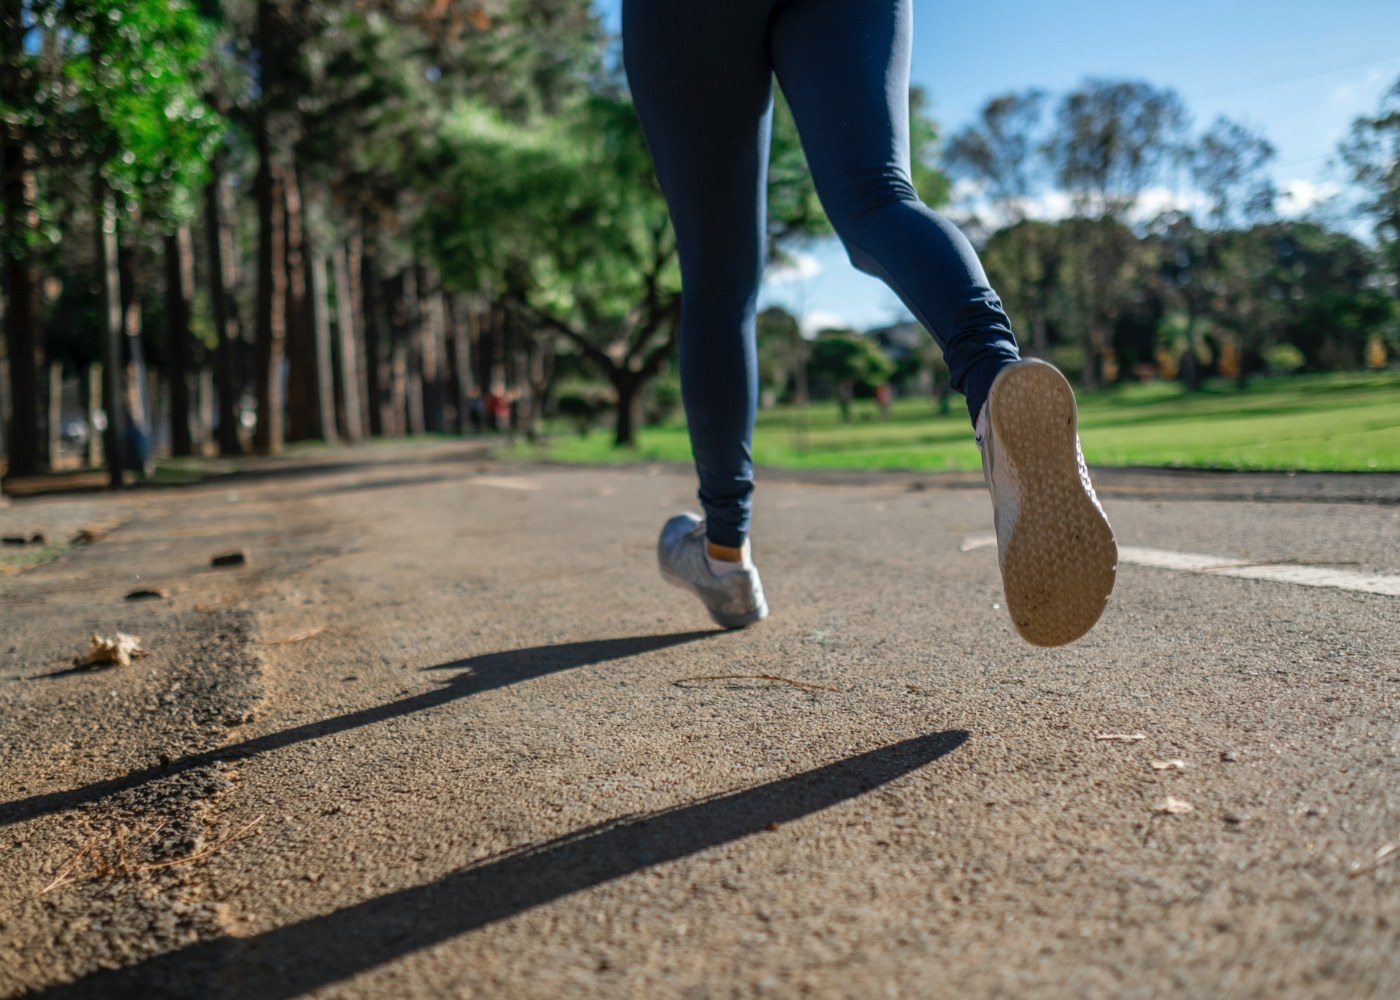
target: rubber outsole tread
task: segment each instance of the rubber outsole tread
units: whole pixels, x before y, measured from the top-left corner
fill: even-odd
[[[1076,411],[1073,392],[1061,373],[1050,365],[1036,364],[1008,367],[995,382],[989,395],[988,414],[998,450],[1006,456],[1019,484],[1019,511],[1001,559],[1004,590],[1008,610],[1018,632],[1031,644],[1057,647],[1086,635],[1102,614],[1115,583],[1117,551],[1112,529],[1080,478]]]

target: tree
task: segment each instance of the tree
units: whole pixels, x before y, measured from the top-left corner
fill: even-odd
[[[42,465],[38,416],[37,315],[37,279],[31,249],[39,239],[39,214],[35,168],[35,123],[28,111],[38,106],[37,54],[26,47],[28,4],[20,0],[5,0],[0,7],[0,31],[3,35],[0,69],[0,112],[4,133],[0,140],[0,195],[4,200],[3,263],[6,301],[5,324],[12,416],[6,439],[9,475],[37,474]]]
[[[1032,89],[1020,94],[1012,93],[993,98],[983,106],[977,122],[965,128],[949,140],[945,158],[951,172],[978,184],[1001,219],[1014,223],[1026,217],[1028,200],[1039,188],[1041,153],[1038,131],[1047,95],[1042,90]]]
[[[810,352],[810,344],[803,338],[797,319],[780,306],[771,306],[760,313],[756,320],[756,338],[759,366],[760,387],[778,397],[786,390],[790,381],[793,385],[793,401],[801,405],[808,402],[806,367]]]
[[[1187,114],[1176,92],[1140,82],[1092,79],[1062,98],[1056,112],[1056,130],[1043,148],[1061,187],[1069,193],[1077,216],[1061,223],[1063,289],[1060,311],[1067,329],[1073,331],[1084,353],[1083,384],[1090,389],[1101,385],[1115,325],[1133,284],[1139,242],[1124,222],[1145,188],[1169,160],[1180,155]]]
[[[110,303],[101,311],[105,329],[109,463],[115,485],[120,485],[122,436],[121,341],[127,339],[133,359],[140,360],[139,338],[120,336],[126,315],[118,300],[133,300],[135,289],[117,282],[117,226],[122,223],[135,237],[162,234],[194,216],[197,193],[219,124],[202,103],[201,62],[209,44],[209,28],[193,9],[177,0],[97,1],[78,4],[31,0],[5,6],[4,26],[20,44],[6,47],[4,70],[18,72],[20,83],[9,77],[3,82],[6,122],[6,218],[11,294],[18,303],[32,302],[33,250],[42,240],[55,245],[64,234],[53,221],[71,212],[74,191],[88,189],[98,232],[99,283]],[[37,424],[31,430],[25,410],[11,444],[12,470],[37,467]],[[12,365],[16,402],[34,397],[30,365]],[[34,316],[19,312],[11,333],[27,339],[26,357],[35,356]],[[28,280],[29,290],[15,288]]]
[[[1104,382],[1104,372],[1116,325],[1128,301],[1140,265],[1141,245],[1131,229],[1114,219],[1074,217],[1058,224],[1061,252],[1057,262],[1057,272],[1060,277],[1055,313],[1061,329],[1070,332],[1083,350],[1084,363],[1080,379],[1087,389],[1098,389]]]
[[[1056,113],[1056,130],[1044,148],[1062,188],[1070,193],[1078,214],[1123,220],[1142,192],[1169,160],[1181,155],[1187,112],[1174,90],[1155,88],[1144,82],[1089,79],[1079,89],[1063,96]]]
[[[1272,212],[1277,193],[1272,181],[1263,171],[1275,155],[1275,149],[1263,135],[1221,115],[1188,153],[1191,175],[1196,185],[1211,201],[1210,222],[1216,228],[1259,221]]]
[[[857,382],[872,388],[884,385],[894,371],[895,365],[870,339],[845,331],[824,331],[812,345],[809,365],[812,375],[831,380],[837,387],[837,398],[842,421],[850,422],[850,406]]]
[[[1350,169],[1354,182],[1367,194],[1361,208],[1371,217],[1376,237],[1389,266],[1392,292],[1400,280],[1400,79],[1384,96],[1376,115],[1356,119],[1339,149],[1343,163]]]
[[[1028,353],[1044,359],[1048,354],[1050,320],[1062,279],[1060,266],[1063,250],[1060,229],[1052,223],[1029,220],[1021,220],[994,233],[986,243],[981,256],[990,281],[997,290],[1015,326],[1031,331],[1031,341]]]
[[[673,228],[636,115],[625,96],[605,91],[589,94],[551,118],[522,127],[479,105],[461,104],[445,124],[436,160],[441,194],[427,203],[425,226],[445,275],[452,275],[464,291],[477,291],[512,302],[535,329],[560,338],[589,360],[612,386],[617,396],[616,444],[634,444],[641,389],[669,364],[679,337],[680,275]],[[769,186],[775,191],[769,239],[776,245],[825,231],[826,225],[796,143],[779,149],[778,166]]]

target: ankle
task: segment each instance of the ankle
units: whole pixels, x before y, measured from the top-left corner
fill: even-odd
[[[747,541],[739,548],[721,546],[707,540],[706,563],[712,575],[722,578],[737,574],[753,566],[749,556],[749,547]]]
[[[742,561],[744,552],[743,547],[732,547],[722,546],[707,540],[707,555],[713,560],[724,562],[738,563]]]

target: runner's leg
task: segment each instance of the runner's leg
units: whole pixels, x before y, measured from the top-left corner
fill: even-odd
[[[912,25],[911,0],[791,0],[778,6],[771,25],[771,53],[778,80],[792,108],[822,204],[857,267],[884,280],[937,340],[948,364],[953,388],[964,393],[974,422],[998,371],[1020,358],[1009,321],[969,242],[953,224],[918,201],[909,173],[908,82]]]
[[[741,548],[747,535],[753,486],[750,445],[757,399],[757,367],[754,328],[757,297],[764,264],[766,172],[771,118],[771,74],[766,33],[770,2],[758,0],[625,0],[623,8],[624,59],[632,94],[674,224],[684,288],[679,348],[681,384],[710,543],[731,548]]]

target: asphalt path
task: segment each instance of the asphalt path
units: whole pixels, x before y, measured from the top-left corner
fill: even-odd
[[[1127,557],[1103,621],[1080,643],[1049,651],[1024,645],[1005,616],[986,493],[959,477],[772,475],[760,478],[753,548],[774,613],[739,633],[715,630],[695,599],[659,580],[653,544],[666,517],[694,506],[692,479],[672,466],[601,469],[503,465],[455,446],[386,452],[173,490],[18,500],[0,511],[2,532],[96,537],[0,585],[0,995],[46,997],[1362,997],[1400,996],[1400,596],[1400,504],[1354,476],[1238,488],[1221,479],[1104,473],[1106,507]],[[149,655],[121,668],[73,670],[90,632],[139,634]],[[212,569],[212,555],[247,549],[246,566]]]

